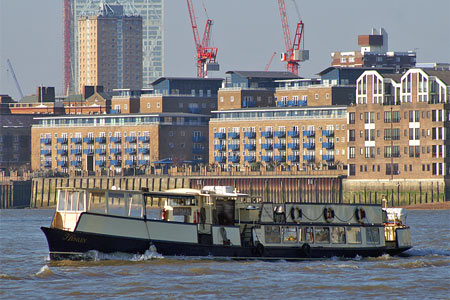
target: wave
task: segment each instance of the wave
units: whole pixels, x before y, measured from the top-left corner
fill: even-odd
[[[450,256],[450,250],[442,249],[427,249],[413,248],[403,253],[404,256]]]
[[[45,278],[55,276],[55,273],[51,271],[48,265],[43,265],[40,270],[35,274],[35,276],[41,278]]]
[[[94,250],[89,251],[83,255],[83,259],[93,261],[115,260],[124,261],[144,261],[153,259],[164,258],[161,254],[157,252],[155,247],[152,245],[150,249],[146,250],[144,254],[132,254],[119,252],[111,253],[104,253]]]

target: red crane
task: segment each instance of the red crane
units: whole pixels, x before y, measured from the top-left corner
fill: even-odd
[[[294,73],[298,76],[298,68],[299,62],[304,61],[309,59],[309,52],[306,50],[304,50],[304,24],[301,19],[297,24],[296,30],[293,43],[291,41],[289,27],[284,0],[278,0],[278,3],[285,44],[286,52],[281,54],[281,60],[287,62],[287,71]]]
[[[274,52],[271,57],[265,68],[265,72],[267,72],[269,69],[273,59],[276,54],[276,52]]]
[[[203,39],[200,41],[193,4],[192,5],[192,0],[187,0],[187,4],[194,37],[194,39],[197,55],[197,78],[203,78],[207,77],[207,70],[218,70],[218,64],[216,63],[216,59],[218,48],[216,47],[209,47],[211,27],[213,23],[212,19],[207,19],[203,36]]]

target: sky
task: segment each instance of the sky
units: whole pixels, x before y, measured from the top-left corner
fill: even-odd
[[[450,0],[425,1],[421,0],[318,0],[312,1],[296,0],[301,18],[305,25],[305,49],[310,50],[310,60],[301,64],[299,74],[303,77],[319,77],[315,75],[331,65],[331,52],[358,50],[357,36],[361,34],[369,34],[372,28],[385,28],[389,35],[389,51],[405,51],[412,50],[417,52],[417,62],[443,62],[450,63]],[[35,93],[37,85],[55,86],[58,95],[63,91],[63,35],[62,0],[0,0],[0,94],[8,94],[18,101],[20,97],[5,60],[10,59],[23,93],[27,95]],[[209,73],[209,77],[225,77],[227,71],[238,70],[254,71],[263,70],[274,52],[278,52],[270,66],[270,71],[285,71],[285,64],[280,61],[279,56],[285,49],[277,0],[193,0],[200,34],[202,36],[206,17],[203,2],[209,16],[214,22],[212,29],[212,45],[218,47],[218,60],[221,70]],[[185,0],[165,0],[164,22],[165,56],[164,76],[196,76],[195,50],[191,25]],[[292,38],[299,18],[292,0],[285,0]]]

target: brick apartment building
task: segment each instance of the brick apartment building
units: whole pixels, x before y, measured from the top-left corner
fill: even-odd
[[[411,69],[403,74],[381,74],[376,71],[366,71],[357,79],[356,98],[355,105],[348,107],[348,178],[354,180],[431,180],[435,179],[448,180],[450,176],[450,71],[440,71],[429,69]]]

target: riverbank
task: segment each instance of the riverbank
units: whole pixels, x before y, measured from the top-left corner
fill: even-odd
[[[419,204],[404,206],[399,206],[399,207],[408,209],[409,210],[450,210],[450,201],[446,201],[446,202],[429,203],[423,204]]]

